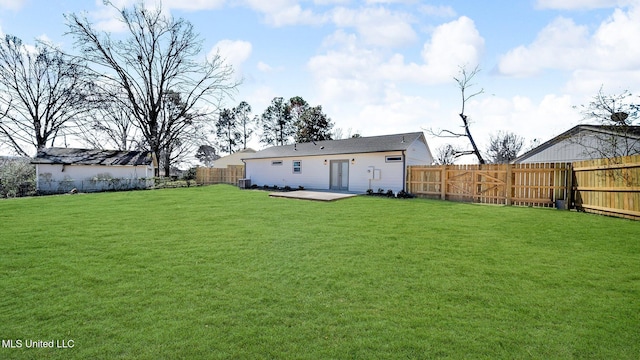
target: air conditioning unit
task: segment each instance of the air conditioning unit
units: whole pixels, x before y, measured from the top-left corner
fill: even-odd
[[[238,187],[241,189],[249,189],[251,186],[251,179],[239,179],[238,182]]]

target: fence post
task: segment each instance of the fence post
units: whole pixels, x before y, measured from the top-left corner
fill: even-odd
[[[566,203],[565,208],[566,210],[570,210],[574,208],[575,206],[573,205],[574,197],[573,180],[574,176],[573,167],[573,163],[569,163],[567,164],[566,173],[567,178],[566,185],[567,187],[566,192],[567,196],[566,197]]]
[[[441,200],[446,200],[446,196],[447,176],[447,165],[442,165],[441,176]]]
[[[506,205],[511,207],[512,203],[512,185],[513,187],[512,180],[512,167],[516,165],[511,164],[507,163],[509,164],[506,164],[506,186],[505,184],[506,190]]]

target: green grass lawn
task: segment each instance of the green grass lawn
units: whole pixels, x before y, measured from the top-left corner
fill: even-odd
[[[265,193],[220,185],[196,188],[0,200],[0,336],[5,346],[0,349],[1,359],[248,359],[263,358],[352,359],[408,358],[561,359],[638,359],[640,355],[640,222],[559,210],[474,205],[435,201],[359,197],[328,203],[271,198]],[[73,348],[26,348],[30,341],[73,340]],[[9,340],[22,341],[22,348],[8,348]]]

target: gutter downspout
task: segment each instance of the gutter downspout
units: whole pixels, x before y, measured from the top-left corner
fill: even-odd
[[[406,161],[406,151],[404,150],[402,150],[403,168],[403,191],[407,192],[406,191],[406,176],[407,172]]]

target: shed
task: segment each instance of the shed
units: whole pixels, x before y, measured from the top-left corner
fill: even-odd
[[[91,192],[111,190],[122,190],[147,188],[153,186],[154,168],[154,160],[150,151],[128,151],[89,149],[63,148],[53,147],[39,150],[31,162],[36,165],[36,188],[39,193],[61,193],[68,192],[74,189],[81,192]]]
[[[627,126],[623,128],[603,125],[577,125],[569,130],[530,150],[513,160],[512,163],[537,163],[560,162],[571,162],[601,158],[607,158],[619,156],[626,156],[640,154],[640,126]]]
[[[302,143],[272,147],[256,152],[253,156],[244,158],[245,166],[245,177],[250,179],[251,183],[260,186],[264,185],[296,188],[300,186],[309,189],[356,192],[364,192],[368,189],[376,190],[381,189],[397,192],[405,189],[407,167],[413,165],[429,165],[433,163],[433,157],[422,132],[399,134]]]
[[[231,165],[244,165],[242,158],[249,156],[257,151],[250,148],[245,149],[241,150],[227,156],[222,157],[215,160],[212,167],[215,168],[226,168]]]

